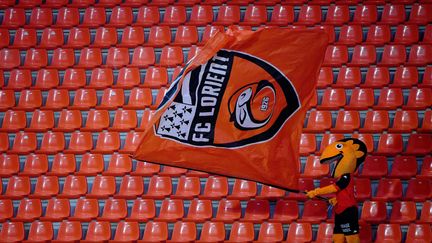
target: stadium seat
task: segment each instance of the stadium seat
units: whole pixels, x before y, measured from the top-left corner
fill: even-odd
[[[62,193],[57,197],[62,198],[78,198],[86,194],[87,192],[87,182],[86,177],[82,176],[68,175],[65,180],[63,186]]]
[[[19,158],[18,155],[10,154],[4,154],[0,155],[0,176],[3,177],[9,177],[13,175],[15,175],[19,172],[20,168]]]
[[[18,7],[27,9],[34,8],[42,4],[42,1],[40,0],[33,1],[29,0],[21,0],[16,6]]]
[[[22,222],[6,222],[2,223],[2,228],[0,232],[0,235],[1,239],[7,242],[21,242],[23,241],[25,236],[24,225]]]
[[[374,106],[374,108],[379,109],[390,110],[394,110],[397,108],[402,106],[404,101],[402,90],[399,88],[389,88],[385,87],[380,90],[380,94],[379,96],[377,105]]]
[[[350,14],[349,9],[347,5],[330,5],[327,11],[325,20],[324,24],[336,25],[337,26],[345,24],[349,22],[350,18]]]
[[[15,106],[15,92],[12,90],[0,90],[0,111],[5,111]]]
[[[265,6],[261,5],[248,5],[246,9],[245,16],[244,14],[243,21],[239,24],[243,25],[250,26],[258,26],[267,22],[267,11]]]
[[[370,25],[365,43],[366,44],[378,45],[380,46],[389,43],[391,38],[391,34],[390,27],[387,25]]]
[[[355,192],[355,194],[354,194],[357,201],[363,201],[368,200],[370,199],[372,195],[372,191],[370,179],[368,178],[356,178],[354,182]]]
[[[140,229],[139,231],[139,226],[137,222],[128,222],[122,221],[117,224],[117,227],[115,231],[114,241],[119,242],[125,242],[136,241],[139,239]]]
[[[125,175],[127,176],[123,176],[118,193],[114,196],[117,198],[133,199],[140,195],[142,195],[144,191],[144,186],[142,178],[138,176],[133,176]]]
[[[247,222],[257,223],[261,223],[269,219],[270,213],[270,205],[268,200],[265,200],[259,199],[257,200],[251,200],[247,202],[247,204],[244,215],[241,220]]]
[[[49,131],[43,134],[42,142],[39,150],[36,150],[37,153],[51,154],[55,154],[61,152],[65,147],[65,141],[64,134],[61,132],[53,132]]]
[[[140,46],[135,48],[132,56],[132,60],[130,65],[128,66],[133,67],[137,67],[142,68],[147,67],[154,64],[156,59],[155,53],[153,47],[144,47]],[[132,81],[134,81],[134,85],[141,83],[138,81],[140,81],[139,76]],[[120,71],[124,69],[126,68],[121,68]]]
[[[20,28],[16,30],[15,34],[15,38],[14,38],[12,47],[14,48],[25,49],[36,46],[37,42],[37,34],[35,29]]]
[[[10,177],[5,191],[2,197],[5,198],[16,199],[20,199],[30,194],[30,186],[31,186],[29,177],[23,176],[14,176]]]
[[[344,106],[346,103],[346,97],[345,90],[343,89],[326,89],[322,97],[321,103],[319,106],[320,109],[328,109],[330,110],[337,109]]]
[[[11,69],[16,68],[19,66],[20,66],[21,61],[20,60],[20,53],[18,49],[10,49],[4,48],[0,50],[0,69]]]
[[[423,116],[423,121],[420,128],[416,129],[420,132],[426,132],[424,133],[431,132],[432,130],[432,111],[428,110],[426,110]]]
[[[390,76],[388,68],[384,67],[375,67],[373,66],[368,68],[366,75],[365,82],[361,84],[361,87],[368,88],[380,88],[388,85],[390,81]]]
[[[16,216],[11,220],[15,221],[26,222],[31,222],[39,218],[42,214],[42,207],[40,199],[31,199],[23,198],[25,199],[21,199],[19,205]]]
[[[85,9],[84,16],[80,26],[85,27],[89,27],[94,28],[105,24],[106,22],[106,16],[105,9],[101,7],[96,7],[90,6],[86,8]]]
[[[109,20],[108,24],[106,26],[120,27],[124,27],[132,24],[133,18],[132,8],[123,6],[115,6],[112,10]]]
[[[67,110],[65,109],[61,111],[60,116],[58,120],[57,127],[52,129],[55,131],[70,132],[78,129],[81,128],[82,120],[81,116],[81,112],[77,110]]]
[[[339,111],[336,120],[335,127],[331,129],[332,132],[339,133],[350,132],[356,130],[358,130],[360,126],[360,116],[358,112],[356,111]]]
[[[416,158],[413,156],[399,156],[394,158],[394,160],[391,173],[390,172],[389,177],[404,179],[408,179],[415,176],[417,173],[417,165]]]
[[[169,177],[156,176],[152,176],[149,183],[147,191],[142,197],[145,198],[160,199],[164,198],[172,193],[172,185],[171,178]]]
[[[424,223],[428,224],[432,223],[432,202],[430,201],[425,201],[422,206],[421,212],[419,220],[419,223]]]
[[[15,69],[14,69],[10,71],[7,85],[3,88],[7,89],[11,89],[17,91],[30,88],[32,84],[31,70]]]
[[[228,181],[226,177],[216,176],[211,176],[207,178],[204,189],[203,194],[199,197],[202,199],[210,199],[214,200],[215,199],[219,199],[224,197],[227,196],[228,192]]]
[[[97,102],[97,98],[96,91],[93,89],[78,89],[75,93],[75,94],[73,101],[73,105],[69,108],[73,109],[82,110],[88,110],[91,108],[96,106]]]
[[[311,155],[307,157],[307,158],[305,166],[304,171],[302,174],[303,177],[316,178],[324,177],[329,175],[330,169],[329,164],[321,164],[318,156]]]
[[[35,69],[39,69],[44,67],[47,66],[48,62],[48,58],[47,51],[44,49],[36,49],[30,48],[32,49],[27,49],[26,53],[26,57],[24,63],[23,68]]]
[[[240,200],[221,199],[217,208],[217,213],[215,219],[214,217],[214,221],[219,221],[229,223],[235,222],[233,221],[240,219],[242,208],[241,210]]]
[[[183,65],[184,61],[184,58],[182,48],[177,46],[163,46],[161,54],[159,64],[162,66],[170,67],[174,67]]]
[[[145,45],[156,47],[162,47],[170,43],[171,41],[171,32],[169,27],[167,26],[152,26],[150,29],[148,40]]]
[[[260,226],[260,228],[258,236],[258,241],[256,242],[280,242],[283,240],[284,236],[284,232],[282,226],[282,224],[278,223],[267,222],[263,222]]]
[[[58,71],[54,69],[40,69],[37,73],[36,81],[34,86],[33,87],[33,88],[43,90],[48,90],[56,88],[59,84],[59,80]]]
[[[286,5],[275,5],[271,14],[271,17],[270,22],[266,23],[269,25],[285,26],[293,22],[294,20],[294,9],[292,6]]]
[[[216,222],[206,221],[203,225],[201,231],[200,238],[201,239],[196,242],[215,242],[224,241],[225,239],[225,227],[223,223],[221,222]]]
[[[173,26],[177,26],[186,22],[186,8],[183,6],[167,6],[165,9],[165,11],[162,23],[160,24],[164,25]]]
[[[140,162],[136,162],[136,165],[135,170],[130,173],[131,175],[144,176],[151,176],[158,173],[160,170],[160,165],[147,162],[139,161]]]
[[[114,152],[119,150],[121,141],[120,142],[120,137],[118,132],[105,131],[98,133],[98,136],[95,149],[91,151],[95,153],[112,154]]]
[[[293,242],[291,243],[298,242],[308,242],[312,241],[313,235],[311,224],[307,223],[303,223],[295,222],[291,224],[288,230],[287,241],[288,242]]]
[[[336,82],[336,84],[333,84],[332,87],[337,88],[354,88],[354,87],[359,85],[361,81],[361,73],[359,68],[357,67],[341,67],[339,70],[338,76]]]
[[[6,133],[0,133],[0,151],[4,152],[8,151],[10,147],[9,144],[10,143],[8,134]]]
[[[386,202],[382,201],[365,201],[362,208],[361,213],[361,221],[366,221],[364,222],[375,224],[379,224],[385,222],[387,218],[387,215]]]
[[[383,131],[388,129],[390,121],[389,116],[387,111],[377,110],[373,110],[371,111],[367,111],[364,123],[362,128],[359,129],[360,132],[383,132]]]
[[[418,29],[416,25],[408,24],[402,24],[397,26],[395,35],[393,43],[398,44],[410,45],[418,42],[419,38],[419,33]]]
[[[229,240],[225,242],[249,242],[253,241],[255,237],[254,234],[254,228],[252,223],[248,222],[239,222],[235,221],[232,225],[231,231],[229,236]]]
[[[405,46],[401,45],[384,45],[384,50],[382,54],[381,60],[378,64],[385,66],[396,66],[404,64],[406,60],[406,55]]]
[[[199,195],[200,193],[201,186],[200,185],[200,181],[198,177],[191,177],[181,176],[179,179],[177,186],[176,191],[172,198],[189,199],[189,200]],[[164,165],[164,169],[165,171],[165,167]]]
[[[331,66],[335,67],[336,66],[340,66],[347,63],[348,61],[348,51],[347,46],[341,45],[329,45],[327,48],[324,61],[323,66]]]
[[[406,190],[405,199],[407,200],[420,201],[424,201],[431,197],[431,190],[432,186],[430,181],[427,179],[418,178],[416,179],[412,179],[408,181],[408,185]]]
[[[50,198],[57,195],[59,192],[59,185],[57,176],[48,176],[42,175],[37,178],[37,180],[35,188],[33,194],[30,195],[30,198],[36,198],[45,199]]]
[[[48,66],[49,68],[62,69],[66,69],[73,66],[75,63],[75,58],[74,51],[73,49],[63,48],[58,48],[54,50],[51,61]]]
[[[203,26],[207,25],[213,21],[213,11],[211,6],[207,5],[193,4],[192,8],[189,21],[187,23],[188,25]]]
[[[119,47],[111,47],[108,49],[108,53],[106,58],[106,62],[104,66],[107,67],[111,68],[118,69],[129,64],[129,52],[127,48]]]
[[[432,88],[432,68],[427,66],[423,74],[422,82],[418,84],[419,87],[430,88]]]
[[[376,192],[376,195],[374,196],[374,200],[390,201],[394,201],[402,198],[402,190],[403,192],[401,180],[397,179],[393,179],[383,178],[379,180]]]
[[[27,154],[32,152],[36,150],[37,148],[37,141],[36,134],[31,132],[19,132],[15,134],[15,137],[13,141],[12,149],[11,149],[7,151],[8,153],[23,154]]]
[[[61,242],[68,241],[77,241],[81,240],[82,236],[82,230],[81,223],[77,221],[62,221],[59,226],[57,235],[56,240]]]
[[[104,48],[108,48],[117,44],[117,38],[118,40],[116,28],[112,27],[107,27],[103,26],[96,29],[96,32],[95,37],[91,45],[93,47]]]
[[[25,10],[21,8],[13,7],[4,10],[3,21],[0,27],[14,29],[22,26],[26,24]]]
[[[357,5],[355,9],[353,20],[352,22],[356,24],[369,25],[375,23],[378,19],[378,15],[377,6],[372,4],[364,4],[360,5]]]
[[[70,215],[70,204],[68,199],[54,198],[50,198],[52,199],[49,199],[46,207],[44,216],[40,218],[42,219],[40,220],[47,221],[61,221],[69,217]]]
[[[298,183],[299,186],[298,187],[299,191],[307,191],[311,190],[315,188],[314,183],[312,178],[299,178]],[[290,192],[286,197],[287,199],[299,201],[306,201],[308,198],[302,193],[298,193]]]
[[[386,4],[383,9],[380,22],[384,24],[395,25],[396,25],[405,21],[406,17],[405,9],[404,5],[392,4]]]
[[[412,223],[414,224],[409,224],[408,230],[407,230],[405,242],[407,243],[422,242],[428,242],[432,241],[432,234],[431,230],[430,225],[424,224],[416,224]]]
[[[175,222],[181,219],[184,215],[184,211],[183,200],[177,199],[166,199],[162,201],[162,205],[161,205],[159,214],[157,218],[155,220],[159,221],[168,222]]]
[[[191,242],[196,240],[197,236],[197,231],[195,223],[191,222],[183,222],[179,221],[174,224],[174,226],[171,238],[172,239],[167,242]]]
[[[285,196],[286,192],[286,191],[283,190],[278,188],[266,185],[262,185],[261,190],[259,194],[256,198],[258,199],[262,199],[273,200],[281,198]]]
[[[99,214],[99,205],[98,200],[94,199],[84,198],[79,198],[76,202],[74,213],[72,217],[69,217],[69,220],[74,221],[81,221],[88,222],[92,220],[97,218]]]
[[[181,25],[183,26],[178,26],[173,44],[173,45],[186,46],[190,46],[196,44],[198,41],[199,36],[198,35],[198,31],[196,26],[187,26]]]
[[[25,89],[27,90],[22,90],[20,93],[20,97],[16,109],[20,110],[31,111],[41,107],[42,103],[42,94],[41,90],[31,90]]]
[[[47,222],[33,221],[30,227],[29,234],[27,238],[27,241],[32,242],[41,242],[48,241],[52,240],[54,234],[52,224],[51,222]]]
[[[7,110],[4,114],[4,115],[0,131],[5,132],[16,132],[20,130],[22,130],[27,127],[26,126],[27,121],[26,120],[26,113],[23,111]]]
[[[314,5],[304,5],[302,6],[301,6],[300,10],[296,24],[307,25],[312,25],[319,24],[321,21],[321,10],[320,6]]]
[[[270,222],[289,223],[298,219],[299,215],[299,207],[297,202],[296,201],[286,200],[278,200],[275,207],[274,212],[271,219],[269,220]]]
[[[300,143],[300,155],[308,155],[315,152],[317,147],[316,142],[315,135],[313,134],[301,134]]]
[[[303,213],[299,222],[305,222],[312,223],[316,224],[326,220],[327,218],[327,206],[326,202],[322,201],[314,200],[309,200],[305,202],[303,210]]]
[[[0,48],[4,48],[8,46],[10,42],[10,40],[9,31],[6,29],[0,29]]]
[[[323,132],[330,129],[332,126],[332,117],[330,111],[313,110],[309,112],[309,116],[307,120],[307,125],[304,129],[303,127],[303,132],[312,132],[310,133],[317,132]]]
[[[75,90],[84,87],[86,84],[86,77],[85,70],[81,69],[75,69],[69,68],[71,69],[66,69],[63,76],[63,81],[61,86],[59,87],[70,90]]]
[[[116,199],[110,198],[106,200],[105,199],[104,206],[101,217],[96,218],[99,220],[113,222],[117,222],[123,219],[127,216],[127,205],[126,200],[122,199]]]
[[[168,240],[168,226],[166,222],[158,222],[150,221],[152,222],[148,222],[145,226],[142,242],[163,242]]]
[[[417,217],[416,205],[415,202],[409,201],[397,201],[392,204],[392,209],[390,217],[390,223],[403,224],[408,224],[415,221]]]
[[[317,79],[317,88],[324,88],[329,86],[333,84],[334,76],[333,71],[331,67],[321,67],[318,78]]]
[[[130,221],[145,222],[155,217],[156,213],[156,208],[154,200],[150,199],[144,199],[138,198],[133,201],[133,203],[130,215],[125,220]],[[163,223],[155,222],[152,221],[145,225],[149,225],[153,223],[160,224],[165,224],[167,223]]]
[[[116,190],[116,186],[115,177],[111,176],[97,175],[94,179],[92,187],[90,193],[86,194],[88,198],[107,198],[115,194]]]
[[[143,44],[145,40],[144,29],[138,26],[131,26],[127,25],[123,30],[120,43],[116,45],[122,47],[136,47]]]
[[[196,199],[192,200],[190,205],[188,209],[188,213],[186,218],[182,219],[186,221],[191,221],[195,222],[200,223],[207,221],[208,221],[212,218],[213,212],[212,204],[210,200],[205,200]]]
[[[349,65],[354,66],[359,66],[363,67],[372,65],[372,64],[376,63],[376,58],[377,56],[375,48],[373,45],[356,45],[354,48],[352,57],[350,62]]]
[[[423,159],[420,172],[418,175],[415,175],[419,178],[431,178],[432,176],[432,157],[430,156],[425,156]]]
[[[363,34],[362,29],[360,25],[343,25],[340,30],[339,37],[337,43],[338,44],[346,45],[351,46],[357,45],[361,43],[363,39]]]
[[[144,88],[140,88],[134,87],[131,91],[129,95],[129,100],[127,105],[123,106],[126,109],[142,109],[151,105],[152,101],[152,94],[150,89]]]
[[[140,6],[137,13],[136,22],[132,24],[134,25],[144,27],[149,27],[158,23],[159,23],[160,15],[158,7],[154,6]]]
[[[201,42],[198,44],[205,44],[217,31],[222,32],[224,32],[224,27],[222,26],[207,25],[204,29],[204,31],[202,35]]]
[[[109,87],[113,84],[113,80],[114,80],[112,69],[108,68],[96,68],[92,70],[89,85],[86,86],[86,88],[99,89],[105,89]],[[100,63],[102,62],[100,59]]]
[[[411,88],[409,91],[408,100],[405,107],[403,108],[407,109],[422,110],[432,106],[432,89],[430,88]]]
[[[432,20],[431,16],[430,18],[432,11],[432,9],[429,4],[420,4],[416,3],[412,5],[412,9],[411,9],[409,18],[408,22],[411,23],[420,25],[424,25],[430,23]]]
[[[140,143],[143,134],[144,133],[131,131],[132,132],[130,132],[126,134],[126,138],[124,140],[123,146],[119,151],[119,153],[125,153],[130,154],[134,152],[138,147]]]
[[[228,199],[247,200],[251,198],[256,196],[257,192],[257,183],[252,181],[239,179],[236,179],[234,182],[233,188],[230,195],[227,196]]]
[[[223,5],[219,7],[219,8],[217,17],[213,24],[218,25],[222,25],[227,26],[236,24],[240,22],[240,7],[235,5]]]
[[[393,242],[401,242],[402,238],[402,233],[399,224],[380,224],[377,230],[375,243]]]
[[[68,4],[68,1],[66,0],[46,0],[44,4],[41,6],[49,8],[53,8],[57,9],[62,7]]]
[[[68,149],[65,150],[66,153],[80,154],[84,154],[84,153],[89,151],[92,150],[93,146],[93,141],[92,134],[88,132],[81,132],[77,131],[72,133],[70,138],[69,140],[69,144]]]
[[[103,221],[91,221],[88,226],[88,227],[85,239],[86,240],[82,242],[98,242],[107,241],[111,239],[111,227],[109,222]]]
[[[132,168],[132,162],[131,158],[127,155],[114,153],[115,154],[111,154],[111,157],[108,164],[108,168],[102,173],[105,175],[122,176],[130,172]]]
[[[392,84],[388,85],[391,87],[404,88],[411,88],[411,87],[416,85],[419,79],[417,68],[413,67],[398,67],[395,73],[394,79]]]
[[[58,153],[54,156],[50,171],[45,174],[49,175],[62,176],[66,176],[75,172],[76,168],[76,164],[75,157],[73,154],[66,154]]]
[[[320,145],[320,150],[315,154],[319,154],[323,152],[324,148],[331,144],[332,143],[336,141],[344,138],[344,135],[342,134],[330,133],[332,134],[323,134],[322,139]]]
[[[64,46],[66,47],[73,48],[80,48],[85,47],[90,45],[91,35],[90,36],[90,31],[88,28],[78,27],[72,27],[74,28],[70,29],[68,37],[67,42]]]
[[[313,242],[331,243],[333,242],[332,235],[333,237],[333,232],[334,224],[332,223],[320,223],[319,225],[317,234],[316,239],[317,240]]]
[[[13,217],[14,212],[14,208],[12,202],[12,200],[8,199],[0,199],[0,222],[4,222],[9,219]]]
[[[100,66],[102,63],[102,54],[100,49],[98,48],[88,48],[86,47],[82,49],[81,50],[79,61],[77,66],[76,64],[76,67],[81,68],[94,68]],[[92,83],[89,84],[92,85]]]
[[[44,8],[36,7],[38,8],[33,8],[31,12],[29,23],[26,27],[35,28],[42,28],[47,27],[51,25],[53,21],[51,20],[53,19],[52,12],[51,8]]]

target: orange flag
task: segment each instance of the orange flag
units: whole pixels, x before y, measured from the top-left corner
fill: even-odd
[[[235,31],[229,30],[225,33],[217,33],[185,67],[166,93],[164,99],[152,118],[134,155],[135,159],[203,171],[233,177],[247,179],[287,189],[296,189],[299,172],[299,143],[304,117],[315,91],[316,79],[324,56],[328,38],[324,32],[312,30],[291,30],[274,28],[255,31]]]

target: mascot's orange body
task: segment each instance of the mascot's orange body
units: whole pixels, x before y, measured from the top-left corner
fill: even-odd
[[[360,241],[359,235],[358,212],[356,201],[354,195],[354,181],[353,174],[364,160],[366,156],[367,150],[366,145],[360,140],[352,138],[340,140],[326,147],[320,159],[321,163],[329,163],[336,162],[332,175],[333,177],[337,179],[336,183],[325,187],[315,189],[307,192],[307,197],[312,198],[319,195],[323,195],[332,193],[336,193],[336,197],[329,200],[334,207],[335,213],[335,223],[333,239],[334,243],[342,243],[346,241],[349,243],[359,243]]]

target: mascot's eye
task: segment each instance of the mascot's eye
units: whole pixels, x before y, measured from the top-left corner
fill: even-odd
[[[341,149],[343,148],[343,145],[341,144],[336,144],[336,148],[340,150]]]

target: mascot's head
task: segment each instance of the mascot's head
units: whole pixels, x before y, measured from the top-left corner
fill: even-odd
[[[367,147],[361,140],[353,138],[347,138],[335,142],[327,146],[324,150],[320,158],[320,163],[329,163],[336,162],[332,174],[333,177],[337,178],[346,173],[352,173],[356,171],[356,170],[365,159],[367,151]]]

